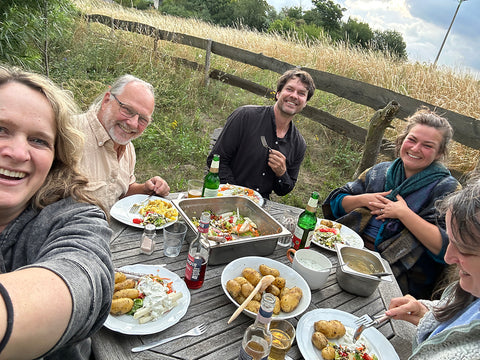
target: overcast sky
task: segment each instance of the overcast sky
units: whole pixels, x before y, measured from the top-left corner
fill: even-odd
[[[334,0],[334,2],[347,9],[344,13],[344,21],[351,17],[368,24],[372,30],[395,30],[401,33],[407,46],[408,57],[410,61],[431,64],[436,58],[459,3],[459,0]],[[480,0],[464,0],[460,7],[437,63],[438,66],[447,66],[459,72],[468,72],[480,79],[480,21],[478,17],[480,13]],[[313,3],[309,0],[266,0],[279,11],[284,7],[302,6],[305,10],[311,8]]]

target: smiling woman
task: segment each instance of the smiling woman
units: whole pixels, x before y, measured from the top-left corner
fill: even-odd
[[[43,76],[0,66],[0,238],[2,245],[0,249],[0,358],[42,358],[88,359],[90,355],[90,343],[88,337],[100,328],[108,315],[113,281],[113,269],[109,249],[110,230],[104,212],[96,205],[97,201],[85,193],[87,179],[76,171],[83,138],[73,125],[72,118],[75,107],[72,98]]]
[[[435,202],[459,188],[459,184],[439,161],[447,156],[447,145],[454,132],[446,119],[424,107],[409,118],[407,127],[396,139],[398,158],[392,162],[385,162],[378,164],[362,173],[358,179],[332,191],[323,204],[323,212],[326,219],[334,220],[351,228],[362,236],[366,247],[379,252],[390,264],[403,293],[429,299],[446,266],[444,256],[448,241],[443,217],[438,217],[435,206]]]

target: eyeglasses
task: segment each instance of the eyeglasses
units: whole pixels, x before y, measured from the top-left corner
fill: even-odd
[[[118,99],[115,94],[111,93],[110,93],[113,97],[118,103],[120,108],[120,113],[124,116],[128,118],[131,118],[137,115],[138,115],[138,120],[139,124],[143,127],[145,127],[149,125],[151,121],[151,119],[145,117],[139,113],[130,108],[130,107],[119,100]]]

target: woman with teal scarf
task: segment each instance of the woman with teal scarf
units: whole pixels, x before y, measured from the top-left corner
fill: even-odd
[[[426,108],[422,108],[408,119],[408,123],[403,133],[396,138],[397,159],[392,162],[382,162],[363,172],[358,179],[332,191],[322,206],[325,218],[337,221],[351,228],[362,236],[366,247],[379,252],[390,264],[403,293],[422,298],[430,298],[439,278],[446,266],[444,256],[448,243],[444,219],[438,216],[434,203],[450,193],[460,188],[460,184],[440,161],[447,157],[447,146],[454,132],[447,120]]]

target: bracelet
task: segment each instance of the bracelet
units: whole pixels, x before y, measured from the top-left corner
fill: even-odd
[[[0,343],[0,353],[2,352],[9,340],[12,332],[13,326],[14,314],[13,305],[11,299],[7,290],[3,285],[4,284],[0,283],[0,294],[2,297],[4,301],[6,307],[7,313],[7,325],[5,333],[3,338]]]

